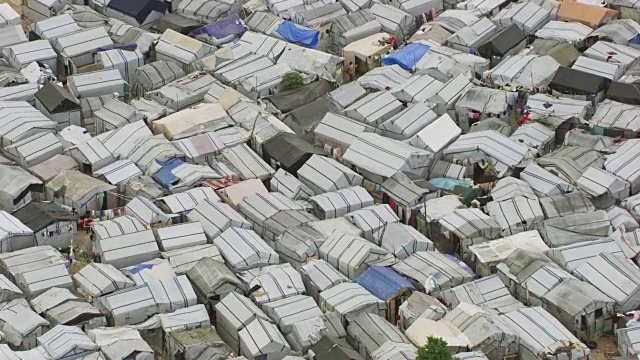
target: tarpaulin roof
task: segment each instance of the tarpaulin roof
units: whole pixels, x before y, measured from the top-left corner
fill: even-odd
[[[301,45],[307,47],[312,48],[316,48],[319,38],[320,30],[314,30],[307,28],[300,27],[293,23],[289,21],[283,21],[276,30],[277,33],[289,42]]]
[[[198,35],[205,34],[213,37],[219,39],[232,35],[240,37],[247,29],[241,21],[238,15],[236,14],[214,22],[192,31],[187,35],[194,37]]]
[[[166,188],[170,188],[172,186],[177,184],[181,180],[172,173],[172,170],[179,166],[183,164],[184,162],[178,159],[172,159],[160,164],[163,166],[153,175],[153,179],[157,182],[162,186]]]
[[[396,64],[403,68],[403,69],[411,71],[415,65],[424,55],[430,48],[428,45],[419,43],[410,43],[404,47],[381,59],[381,65],[391,65]]]
[[[111,0],[107,6],[110,8],[135,18],[138,23],[143,24],[146,19],[152,11],[157,11],[164,14],[168,11],[169,4],[165,2],[161,2],[153,0],[138,0],[134,1],[126,0]]]
[[[415,289],[410,280],[399,274],[392,269],[387,267],[377,266],[371,266],[355,279],[355,282],[361,285],[378,298],[385,301],[390,299],[400,291],[406,289],[411,290],[415,290]]]

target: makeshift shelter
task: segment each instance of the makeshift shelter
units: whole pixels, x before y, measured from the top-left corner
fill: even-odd
[[[312,297],[301,295],[295,295],[284,299],[269,302],[263,305],[265,312],[278,326],[282,333],[287,336],[288,340],[292,339],[291,334],[296,330],[298,323],[305,323],[309,324],[313,321],[317,320],[322,316],[322,312],[315,302]]]
[[[141,196],[137,196],[128,202],[125,208],[125,213],[129,216],[135,217],[137,219],[146,226],[152,224],[157,223],[168,224],[171,220],[171,215],[166,214],[150,200]]]
[[[129,181],[142,175],[142,171],[132,162],[129,160],[119,160],[94,172],[94,176],[99,179],[119,187],[120,192],[124,192],[125,184]]]
[[[17,166],[4,165],[0,165],[0,210],[12,212],[18,208],[28,203],[32,200],[32,191],[41,188],[42,182],[37,178],[28,173],[27,171]]]
[[[263,356],[268,359],[280,359],[290,354],[291,350],[288,343],[282,334],[274,324],[260,318],[257,318],[251,322],[243,329],[238,332],[241,354],[253,360],[259,356]]]
[[[346,318],[347,314],[366,313],[374,314],[380,316],[384,316],[386,311],[386,306],[384,301],[376,297],[357,283],[348,283],[344,282],[336,285],[320,293],[318,303],[322,310],[336,312],[340,317],[343,323],[346,323]]]
[[[415,23],[412,16],[404,11],[398,8],[380,3],[376,3],[370,8],[371,12],[381,24],[383,31],[392,34],[401,42],[409,38],[415,29]]]
[[[602,253],[610,253],[619,256],[624,256],[624,252],[616,241],[616,240],[609,238],[603,238],[599,240],[587,241],[583,241],[559,247],[553,248],[546,253],[548,256],[565,269],[569,271],[572,271],[589,260],[597,256]]]
[[[588,197],[581,192],[568,193],[570,194],[552,196],[548,197],[540,198],[540,205],[546,218],[549,219],[566,216],[577,214],[590,213],[595,211],[596,209]]]
[[[622,67],[622,71],[625,72],[635,65],[640,61],[640,50],[627,46],[603,41],[599,41],[584,51],[583,55],[589,58],[606,62],[611,62],[616,64],[620,67]]]
[[[218,80],[226,84],[233,85],[240,83],[251,74],[268,68],[273,66],[274,64],[272,60],[265,56],[250,53],[234,60],[226,62],[217,67],[213,73],[213,76]]]
[[[571,68],[560,67],[549,85],[552,90],[552,95],[568,97],[580,100],[586,100],[595,105],[605,98],[604,96],[609,83],[609,80],[604,77]]]
[[[37,344],[37,337],[43,334],[50,323],[33,311],[25,300],[15,300],[6,303],[2,311],[0,311],[0,321],[4,335],[5,341],[18,350],[25,350],[34,348]]]
[[[138,1],[135,5],[129,3],[125,0],[110,0],[106,6],[105,15],[122,21],[130,25],[144,29],[148,29],[167,13],[170,7],[164,2],[158,4],[153,1],[147,0]]]
[[[425,178],[431,165],[434,160],[434,154],[426,150],[419,149],[396,140],[391,139],[372,133],[361,133],[353,144],[348,149],[343,158],[346,163],[353,166],[370,181],[380,184],[397,172],[400,171],[418,178]]]
[[[51,40],[57,37],[81,31],[81,29],[70,14],[61,14],[61,15],[38,21],[32,23],[29,27],[29,37],[33,40]]]
[[[218,247],[227,264],[235,271],[246,270],[254,268],[278,263],[279,259],[277,253],[266,244],[254,231],[240,228],[231,227],[213,240],[214,244]]]
[[[300,275],[290,264],[275,265],[267,266],[257,269],[247,271],[239,276],[245,281],[250,289],[259,289],[249,295],[256,304],[263,306],[267,303],[302,294],[305,292],[304,284]]]
[[[66,171],[59,174],[48,182],[45,187],[45,195],[47,199],[61,205],[70,206],[80,213],[87,211],[100,210],[108,200],[105,193],[115,189],[115,187],[84,174],[77,171]]]
[[[303,184],[313,191],[317,196],[325,193],[339,190],[354,186],[360,185],[364,181],[362,177],[345,166],[330,158],[317,155],[312,155],[298,171],[298,177]]]
[[[240,21],[239,15],[231,15],[229,17],[215,21],[209,24],[189,32],[189,35],[202,40],[207,43],[216,46],[222,45],[228,43],[241,36],[247,29]]]
[[[504,86],[508,84],[512,85],[521,86],[528,89],[543,89],[548,86],[560,65],[557,61],[550,56],[520,55],[514,55],[506,58],[491,70],[491,79],[494,84]]]
[[[157,61],[176,62],[180,64],[184,73],[188,74],[196,70],[195,64],[197,60],[201,59],[213,52],[215,48],[211,46],[194,39],[190,38],[175,31],[168,29],[164,33],[155,47]]]
[[[635,40],[640,33],[640,27],[637,26],[637,22],[624,17],[625,8],[622,6],[621,16],[622,18],[618,20],[613,20],[599,27],[599,28],[592,32],[591,36],[596,37],[599,39],[611,41],[612,43],[634,47],[636,47]],[[637,11],[636,9],[631,11]]]
[[[101,239],[95,246],[102,262],[121,268],[134,265],[151,260],[159,256],[160,251],[152,230],[143,230],[143,231]]]
[[[169,109],[177,111],[203,101],[207,92],[216,82],[214,78],[208,74],[203,72],[195,72],[173,81],[157,90],[149,91],[145,92],[145,98],[156,102]],[[217,104],[200,104],[199,109],[207,108],[211,110],[211,106],[220,106]],[[173,121],[175,121],[185,114],[172,114]],[[194,125],[199,122],[193,119],[186,124]],[[219,111],[211,113],[219,117],[223,117]],[[190,115],[201,115],[197,114],[197,110],[192,110]],[[210,116],[204,119],[211,121]]]
[[[365,189],[359,186],[355,186],[315,196],[308,198],[313,207],[313,213],[320,219],[326,219],[337,218],[345,215],[351,211],[354,211],[374,204],[373,198]]]
[[[427,74],[415,75],[402,83],[393,90],[392,94],[399,100],[409,103],[420,103],[428,100],[436,94],[444,85],[444,83],[434,78]]]
[[[281,259],[297,268],[307,263],[308,259],[316,257],[319,247],[327,238],[308,225],[301,225],[296,227],[292,227],[286,230],[275,239],[275,249]]]
[[[86,141],[82,142],[77,145],[69,148],[64,152],[74,158],[80,167],[81,171],[90,174],[95,173],[109,165],[115,163],[116,158],[105,146],[98,138],[91,138]]]
[[[32,201],[11,214],[27,227],[33,231],[37,245],[48,245],[66,248],[77,234],[77,217],[71,212],[54,203],[36,202]]]
[[[441,230],[435,244],[437,248],[448,253],[458,253],[466,256],[469,246],[475,244],[494,239],[500,235],[501,227],[495,220],[478,209],[457,209],[439,219]]]
[[[594,29],[607,22],[617,18],[617,11],[608,8],[586,4],[575,1],[567,1],[563,1],[558,9],[557,15],[557,19],[563,21],[580,23]]]
[[[99,48],[107,48],[113,46],[114,44],[104,27],[99,27],[88,30],[85,30],[80,33],[74,33],[58,37],[52,40],[52,47],[59,55],[57,73],[61,76],[66,76],[71,75],[78,69],[94,63],[93,52]],[[121,95],[125,95],[124,91]]]
[[[199,222],[189,222],[180,224],[154,229],[154,234],[161,251],[167,251],[179,249],[191,246],[203,245],[207,243],[207,238]]]
[[[543,197],[566,194],[574,190],[574,186],[536,164],[531,163],[520,173],[520,178],[528,183],[534,191],[537,196]]]
[[[433,110],[436,106],[421,102],[411,105],[399,113],[398,113],[378,126],[382,131],[381,133],[387,137],[397,140],[404,140],[413,137],[419,137],[418,133],[423,133],[427,127],[431,127],[431,132],[436,128],[435,123],[438,116]],[[417,147],[425,148],[423,145]],[[437,144],[433,146],[437,149]],[[446,135],[444,141],[446,141]]]
[[[315,26],[321,26],[325,24],[330,23],[337,18],[347,14],[346,10],[338,3],[329,3],[329,4],[311,8],[308,9],[295,14],[293,20],[298,24],[313,28]],[[280,28],[278,28],[281,32]]]
[[[605,170],[623,180],[627,181],[630,185],[631,194],[637,193],[640,189],[640,177],[631,169],[637,168],[636,161],[638,161],[638,157],[637,155],[640,151],[640,140],[634,139],[630,139],[623,143],[614,154],[607,156],[604,166]]]
[[[613,206],[607,209],[607,214],[614,229],[618,230],[635,231],[635,229],[639,228],[640,226],[638,223],[628,210],[617,206]]]
[[[549,219],[544,221],[541,233],[546,243],[553,247],[568,245],[585,241],[599,239],[607,236],[611,231],[611,225],[605,211],[599,210],[594,212],[582,214],[578,214]]]
[[[121,157],[133,161],[142,171],[146,173],[150,170],[151,166],[155,165],[156,161],[164,162],[174,158],[180,158],[184,154],[177,149],[162,135],[156,135],[154,136],[148,136],[139,138],[134,140],[133,144],[129,144],[130,148],[128,152],[124,152],[120,153]]]
[[[33,231],[13,216],[4,211],[0,211],[0,221],[1,227],[0,234],[0,252],[3,253],[10,252],[31,247],[35,245],[35,239]]]
[[[290,227],[294,227],[317,219],[307,212],[304,207],[295,201],[279,193],[272,192],[265,194],[256,194],[245,197],[240,203],[239,210],[253,226],[254,230],[267,241],[275,241],[276,237],[281,234]]]
[[[450,255],[443,254],[438,252],[417,252],[393,266],[393,269],[400,273],[417,281],[420,285],[424,287],[427,293],[432,293],[444,290],[472,280],[475,276],[472,270],[461,261]]]
[[[349,13],[336,18],[332,21],[330,32],[333,38],[333,45],[338,48],[343,48],[347,45],[353,42],[381,32],[381,24],[366,6],[360,7],[355,1],[347,0],[341,1],[341,3]]]
[[[573,270],[573,274],[579,279],[589,283],[615,301],[614,307],[615,313],[623,313],[631,310],[637,308],[640,274],[637,267],[631,264],[622,257],[606,252],[598,255],[583,263]]]
[[[80,126],[81,122],[80,111],[80,107],[78,102],[67,89],[60,86],[57,86],[52,83],[46,83],[35,95],[35,107],[45,115],[57,123],[57,129],[61,130],[66,127],[71,125]]]
[[[133,77],[134,81],[130,85],[130,89],[132,96],[136,96],[143,97],[148,92],[159,89],[168,84],[185,76],[185,71],[183,71],[180,65],[172,61],[164,61],[160,60],[149,64],[143,65],[135,69]]]
[[[254,179],[265,180],[270,178],[275,174],[275,170],[271,167],[252,150],[246,145],[246,144],[242,144],[231,148],[224,149],[221,154],[221,160],[231,167],[233,169],[237,171],[241,178],[245,180],[250,179]]]
[[[217,237],[230,227],[250,229],[252,225],[246,220],[230,206],[224,203],[209,200],[205,200],[197,205],[186,217],[191,221],[196,221],[200,222],[210,242]]]
[[[306,293],[312,297],[319,303],[319,295],[324,291],[326,291],[335,286],[342,283],[348,283],[351,281],[343,275],[330,264],[324,260],[320,260],[313,259],[299,268],[305,285]]]
[[[8,25],[0,28],[0,49],[14,45],[29,42],[21,25]],[[0,84],[5,85],[12,82],[17,81],[18,83],[27,82],[25,78],[23,82],[20,78],[20,75],[13,69],[7,69],[6,67],[7,63],[4,62],[2,72],[5,73],[1,75],[2,81]],[[9,74],[13,71],[13,75]]]
[[[520,337],[519,347],[520,353],[529,358],[547,358],[562,355],[567,358],[572,359],[584,359],[589,356],[590,350],[583,344],[578,339],[547,311],[540,307],[533,307],[515,310],[499,317],[509,327]],[[566,349],[570,349],[568,353]]]
[[[469,339],[455,326],[451,322],[443,320],[435,321],[425,318],[420,318],[405,331],[405,335],[415,346],[420,347],[424,346],[427,342],[427,337],[438,337],[446,341],[448,350],[452,353],[458,353],[462,351],[466,351],[472,345]]]
[[[573,45],[577,48],[584,47],[586,39],[587,39],[593,30],[593,29],[578,22],[572,22],[556,21],[554,20],[549,22],[540,29],[534,33],[537,38],[557,41],[561,43],[569,43]]]
[[[57,54],[47,40],[37,40],[35,41],[27,42],[3,48],[2,51],[4,56],[13,67],[20,69],[27,67],[30,63],[38,61],[48,66],[55,74],[57,70]]]
[[[191,282],[198,297],[199,302],[203,303],[212,309],[214,305],[228,294],[232,292],[242,292],[244,286],[223,262],[211,257],[204,257],[197,261],[186,273],[187,276]]]
[[[499,13],[492,17],[493,21],[498,24],[504,26],[513,24],[517,26],[527,34],[530,35],[535,33],[547,23],[551,21],[552,15],[551,9],[546,8],[532,1],[515,3],[499,11]]]
[[[100,110],[94,112],[95,122],[95,133],[99,134],[113,130],[138,121],[143,120],[142,114],[138,112],[136,108],[117,99],[110,99],[105,102]]]
[[[360,237],[350,235],[343,233],[336,232],[329,236],[327,240],[320,246],[319,251],[320,258],[328,262],[350,279],[354,279],[370,266],[378,264],[383,266],[394,264],[394,257],[387,251]]]
[[[379,56],[388,52],[392,48],[390,44],[381,44],[389,37],[383,32],[376,33],[378,34],[371,35],[359,40],[354,41],[344,47],[342,53],[347,64],[352,63],[354,64],[356,72],[362,74],[379,66]]]
[[[478,47],[478,53],[484,57],[493,60],[490,62],[498,62],[506,56],[515,55],[525,47],[527,42],[527,34],[516,25],[513,24],[492,35],[485,43]]]
[[[455,105],[455,110],[457,117],[457,122],[459,127],[464,130],[468,130],[472,123],[478,120],[489,117],[495,117],[507,119],[511,118],[513,114],[512,109],[516,101],[516,97],[514,93],[502,90],[478,87],[471,88],[459,98]]]
[[[577,186],[591,197],[599,209],[605,209],[630,196],[630,187],[629,183],[606,171],[593,167],[589,167],[577,181]]]
[[[143,322],[158,312],[158,306],[148,285],[141,285],[117,291],[99,298],[98,300],[107,311],[110,317],[110,325],[115,326],[133,325]]]
[[[234,292],[230,292],[229,294],[222,298],[220,302],[215,305],[215,310],[217,323],[217,327],[220,337],[236,352],[240,353],[240,342],[239,332],[256,319],[260,319],[268,322],[269,318],[262,310],[249,299]]]
[[[298,200],[306,199],[314,195],[312,190],[290,173],[282,169],[279,169],[272,178],[269,184],[272,191],[281,193],[291,199]]]
[[[554,40],[536,39],[529,47],[529,53],[537,55],[548,55],[555,59],[562,66],[567,67],[571,66],[576,59],[580,56],[580,52],[575,48],[573,44]]]
[[[453,115],[454,106],[461,96],[473,86],[466,74],[458,74],[445,83],[445,84],[431,99],[427,100],[428,103],[432,103],[436,105],[436,113],[441,116],[445,114]],[[452,59],[448,59],[444,62],[448,63]],[[453,65],[456,65],[455,61]]]
[[[106,358],[111,359],[132,356],[144,358],[152,358],[154,355],[153,349],[145,342],[138,330],[131,328],[122,327],[118,328],[107,328],[93,329],[88,332],[89,337],[100,349]]]
[[[374,241],[375,234],[389,224],[399,222],[399,218],[397,216],[387,204],[379,204],[360,209],[346,214],[345,217],[363,231],[363,237],[370,241]]]
[[[102,66],[103,69],[118,69],[120,72],[123,79],[129,84],[133,84],[135,81],[135,77],[136,69],[144,64],[144,55],[139,50],[131,51],[120,49],[111,49],[113,50],[99,51],[96,55],[96,63]]]
[[[227,344],[225,344],[216,331],[217,330],[209,325],[203,328],[173,331],[168,334],[167,345],[168,349],[167,351],[169,358],[174,360],[184,357],[192,358],[201,355],[207,357],[227,356],[233,353]]]
[[[398,172],[381,184],[382,198],[382,202],[389,205],[398,216],[401,222],[406,223],[415,223],[417,215],[412,211],[418,204],[427,199],[436,197],[439,195],[437,190],[424,180],[420,180],[414,181],[402,172]],[[432,175],[434,170],[432,167],[431,173]]]
[[[277,169],[282,169],[296,176],[297,172],[315,152],[314,147],[297,135],[289,133],[281,133],[262,143],[262,155],[265,161]]]
[[[76,99],[96,97],[109,94],[118,94],[121,99],[125,97],[128,92],[127,88],[128,86],[122,78],[119,71],[115,69],[109,70],[102,70],[70,76],[67,81],[73,95]]]
[[[494,201],[487,204],[487,210],[490,216],[500,225],[502,234],[506,236],[525,231],[537,229],[545,217],[537,199],[529,199],[525,197],[517,196],[508,200],[500,201]]]
[[[135,286],[134,282],[129,279],[117,269],[113,266],[109,264],[90,263],[73,276],[73,278],[80,288],[82,292],[93,297],[97,297],[119,290]]]
[[[376,242],[378,245],[392,253],[397,259],[402,260],[416,252],[421,251],[431,251],[435,249],[432,241],[427,238],[413,227],[407,225],[395,223],[390,223],[386,225],[375,234]]]
[[[162,257],[167,260],[177,274],[183,274],[195,266],[198,261],[205,258],[210,258],[223,264],[224,260],[216,246],[211,244],[204,244],[202,245],[191,246],[165,252],[162,252]]]
[[[540,254],[544,253],[549,247],[544,242],[538,231],[533,230],[520,233],[500,239],[494,240],[479,244],[470,246],[469,250],[471,254],[471,263],[475,265],[475,271],[480,276],[488,276],[495,273],[496,266],[517,249],[520,248]]]
[[[457,31],[447,39],[448,45],[454,49],[466,52],[471,50],[478,51],[480,47],[488,42],[488,40],[500,32],[497,26],[487,18],[481,18],[471,24]]]
[[[571,67],[572,69],[592,74],[598,76],[603,77],[612,81],[616,81],[623,75],[624,71],[624,67],[618,63],[607,62],[594,59],[584,56],[580,56]]]
[[[491,312],[493,314],[502,314],[518,308],[524,307],[521,303],[510,295],[509,290],[498,276],[491,275],[480,279],[470,282],[442,291],[438,296],[448,308],[453,309],[457,308],[460,304],[473,304]]]
[[[135,217],[126,215],[109,220],[92,222],[91,229],[93,233],[95,240],[99,241],[99,240],[121,235],[139,232],[147,229],[146,226],[139,220]]]
[[[360,121],[370,126],[376,127],[400,112],[403,108],[401,103],[388,91],[383,91],[381,92],[372,93],[357,101],[344,110],[346,115],[353,119]]]
[[[401,331],[392,325],[382,317],[369,313],[361,313],[347,316],[349,323],[347,328],[348,342],[366,359],[371,359],[373,352],[377,350],[385,343],[389,341],[396,343],[409,343],[409,340],[403,335]]]
[[[224,1],[216,1],[195,0],[191,1],[178,3],[177,9],[175,11],[185,17],[194,19],[204,24],[210,23],[219,19],[230,15],[232,11],[231,5],[235,3]],[[236,6],[234,12],[239,11],[238,6]]]
[[[399,313],[398,308],[411,294],[415,289],[411,282],[406,278],[400,275],[390,268],[378,266],[371,266],[356,278],[355,282],[361,285],[367,290],[380,299],[385,301],[387,310],[386,319],[394,323]]]
[[[567,328],[587,339],[594,339],[602,335],[606,332],[611,332],[613,328],[613,320],[612,318],[614,301],[590,284],[582,281],[570,279],[562,282],[549,291],[542,300],[542,306],[546,309]],[[581,319],[587,319],[582,323]]]
[[[377,132],[376,128],[350,118],[330,112],[328,112],[314,130],[314,141],[325,149],[328,155],[337,156],[341,156],[356,139],[359,134],[363,132]],[[353,82],[348,84],[355,84]]]
[[[20,15],[12,8],[10,4],[6,3],[1,5],[0,6],[0,24],[2,27],[12,25],[21,25]]]
[[[613,82],[607,91],[606,98],[611,100],[635,105],[640,104],[640,100],[638,98],[638,84],[631,84],[623,83],[624,77],[622,77],[620,82]]]
[[[412,69],[405,69],[399,65],[391,62],[390,60],[384,61],[389,58],[387,56],[381,60],[382,65],[389,65],[376,68],[359,77],[356,81],[365,89],[375,91],[382,91],[395,88],[409,79],[411,75],[409,72]]]

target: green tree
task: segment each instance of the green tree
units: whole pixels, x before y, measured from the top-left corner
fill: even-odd
[[[441,338],[429,336],[427,339],[427,343],[418,349],[416,360],[453,360],[453,356],[447,346],[447,342]]]
[[[286,90],[295,89],[303,86],[304,84],[304,80],[301,74],[300,74],[296,72],[291,72],[286,74],[285,74],[283,78],[283,82],[284,90]]]

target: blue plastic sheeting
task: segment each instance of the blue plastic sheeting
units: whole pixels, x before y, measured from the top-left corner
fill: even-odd
[[[164,14],[168,12],[169,8],[169,4],[161,1],[153,0],[112,0],[108,3],[107,7],[134,18],[140,25],[143,25],[148,16],[154,11]]]
[[[465,263],[461,260],[452,255],[448,254],[442,254],[444,255],[459,265],[459,266],[472,275],[473,278],[477,277],[476,276],[475,272]]]
[[[315,30],[298,26],[293,23],[289,21],[283,21],[279,26],[276,31],[280,35],[287,41],[293,43],[304,46],[310,48],[315,48],[318,42],[320,33],[319,30]]]
[[[384,301],[390,300],[395,295],[404,289],[415,290],[415,288],[412,284],[411,281],[394,271],[393,269],[374,265],[370,267],[354,280],[359,284],[378,298]]]
[[[405,70],[412,71],[415,65],[425,54],[430,48],[430,46],[424,44],[418,43],[411,43],[381,59],[381,65],[392,65],[396,64]]]
[[[192,31],[187,35],[191,36],[195,36],[203,34],[206,34],[217,39],[222,39],[226,37],[232,36],[240,37],[247,29],[242,23],[238,15],[233,15],[214,22]]]
[[[640,43],[640,34],[638,35],[637,35],[631,39],[629,41],[630,45],[631,44],[639,45]]]
[[[449,178],[434,178],[429,180],[429,183],[434,186],[441,189],[447,190],[451,190],[456,186],[470,187],[468,183],[462,180],[455,179]]]
[[[178,184],[181,179],[175,176],[172,172],[172,170],[179,166],[183,164],[184,162],[178,159],[173,159],[165,162],[159,162],[162,168],[153,175],[153,179],[160,185],[165,188],[170,188]]]
[[[137,264],[139,265],[135,265],[135,267],[127,270],[132,274],[136,274],[146,269],[152,269],[154,265],[152,264]]]

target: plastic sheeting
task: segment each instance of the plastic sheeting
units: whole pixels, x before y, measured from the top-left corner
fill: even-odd
[[[313,30],[309,28],[300,27],[293,23],[289,21],[283,21],[276,30],[276,32],[289,42],[302,45],[303,46],[311,48],[315,48],[318,43],[320,33],[319,30]]]
[[[408,71],[412,71],[415,65],[424,55],[430,48],[430,46],[420,43],[410,43],[404,47],[381,59],[381,65],[391,65],[396,64]]]

